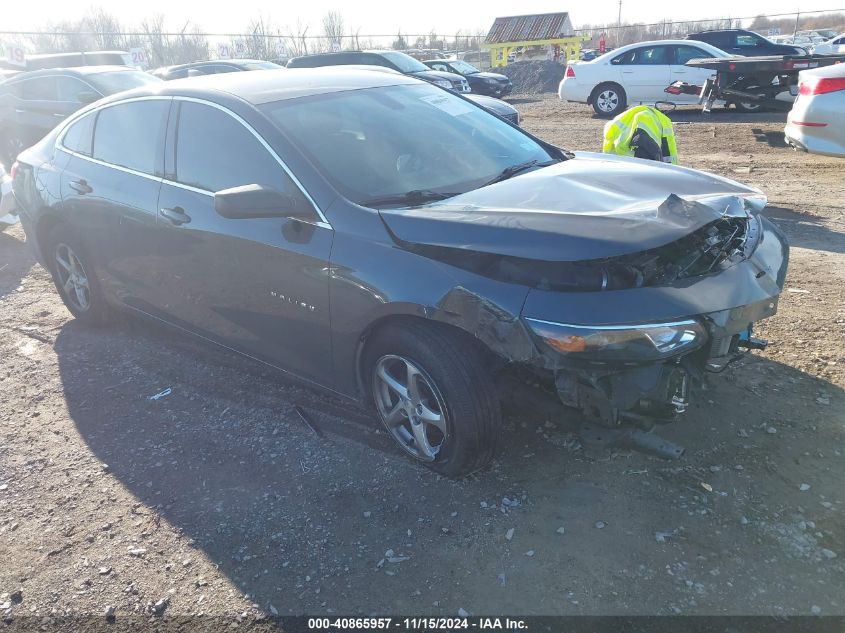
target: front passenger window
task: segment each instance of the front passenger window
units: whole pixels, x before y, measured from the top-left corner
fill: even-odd
[[[211,106],[190,102],[181,102],[176,141],[176,180],[180,183],[212,192],[250,184],[259,184],[297,197],[303,194],[272,155],[247,128],[227,113]]]

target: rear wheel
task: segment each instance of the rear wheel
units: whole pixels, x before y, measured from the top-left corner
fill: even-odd
[[[55,285],[65,305],[75,318],[90,324],[100,324],[108,320],[112,313],[110,306],[106,303],[96,278],[91,260],[87,256],[81,242],[66,224],[58,224],[51,228],[47,238],[47,249],[45,253]]]
[[[463,476],[482,468],[492,460],[499,438],[501,423],[500,407],[492,387],[491,377],[484,367],[479,350],[460,334],[435,324],[407,323],[400,327],[390,327],[377,333],[368,346],[367,362],[373,399],[379,416],[387,431],[408,454],[438,473],[452,477]]]
[[[626,95],[624,89],[616,83],[606,83],[598,86],[594,92],[591,101],[594,110],[599,116],[603,117],[612,118],[625,109],[626,105]]]
[[[756,101],[736,101],[734,104],[737,111],[745,113],[764,112],[768,109],[760,102]],[[750,87],[742,89],[748,92],[755,93],[755,87]],[[765,97],[764,93],[760,93],[759,97]]]

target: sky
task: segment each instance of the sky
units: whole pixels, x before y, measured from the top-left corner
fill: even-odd
[[[209,33],[243,32],[252,19],[259,16],[281,28],[309,25],[309,34],[322,34],[322,16],[330,10],[343,14],[346,26],[363,34],[392,34],[401,29],[403,33],[426,34],[433,30],[439,34],[470,33],[488,29],[495,17],[516,14],[570,11],[573,25],[615,23],[619,7],[618,0],[594,0],[567,3],[559,0],[533,0],[517,3],[510,0],[466,0],[462,3],[451,0],[357,0],[353,2],[338,0],[311,0],[305,2],[258,0],[145,0],[141,2],[74,0],[31,0],[26,2],[12,1],[3,9],[0,30],[39,30],[52,23],[77,19],[96,6],[101,6],[127,27],[136,26],[143,20],[158,14],[165,15],[165,25],[168,30],[180,31],[187,22]],[[706,2],[658,2],[642,0],[622,0],[622,21],[658,22],[664,19],[679,20],[738,17],[845,7],[845,0],[817,0],[812,4],[794,0],[710,0]]]

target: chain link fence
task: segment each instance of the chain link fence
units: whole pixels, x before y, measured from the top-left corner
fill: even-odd
[[[114,17],[102,10],[98,10],[76,22],[60,24],[36,31],[0,31],[0,44],[4,56],[7,48],[17,47],[27,54],[102,50],[143,51],[146,65],[151,68],[208,59],[232,57],[283,61],[290,57],[319,52],[376,48],[403,50],[420,59],[460,53],[462,58],[482,66],[487,66],[489,55],[482,47],[486,30],[459,30],[447,35],[433,31],[426,33],[364,34],[343,29],[342,21],[333,23],[324,20],[323,33],[315,34],[310,27],[278,28],[262,19],[252,21],[244,33],[208,33],[189,25],[177,32],[165,30],[163,16],[145,21],[135,30],[126,30]],[[829,28],[845,32],[845,9],[684,21],[665,20],[653,23],[584,25],[574,32],[584,37],[584,47],[597,48],[599,39],[604,34],[607,47],[651,40],[683,37],[688,33],[709,29],[737,28],[744,25],[765,35],[775,29],[788,33],[802,29]]]

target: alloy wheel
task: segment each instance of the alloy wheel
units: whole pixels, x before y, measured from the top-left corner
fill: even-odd
[[[613,112],[619,106],[619,96],[614,90],[605,90],[600,92],[596,99],[597,106],[602,112],[609,113]]]
[[[59,280],[59,284],[62,288],[66,297],[78,311],[85,312],[90,308],[91,297],[88,276],[78,257],[70,247],[63,243],[59,243],[56,247],[55,253],[56,271]]]
[[[419,367],[411,361],[400,356],[386,354],[375,364],[373,387],[375,402],[386,429],[409,454],[422,461],[434,461],[447,438],[446,409],[441,395],[430,377]]]

